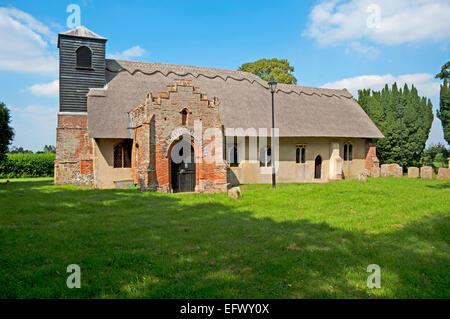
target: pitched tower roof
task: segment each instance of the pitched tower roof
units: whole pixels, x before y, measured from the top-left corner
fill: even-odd
[[[58,49],[59,47],[59,38],[62,36],[76,37],[103,40],[107,41],[107,39],[95,33],[84,26],[80,26],[70,30],[58,34]]]
[[[79,26],[79,27],[73,29],[65,32],[60,33],[60,35],[66,35],[71,36],[84,37],[93,38],[102,39],[106,40],[106,38],[102,37],[83,26]]]

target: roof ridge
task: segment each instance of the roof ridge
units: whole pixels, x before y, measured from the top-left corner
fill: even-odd
[[[116,59],[106,59],[107,61],[116,62],[121,68],[116,70],[109,68],[106,64],[106,69],[111,72],[116,72],[118,73],[124,70],[133,75],[137,72],[147,75],[151,75],[158,72],[166,76],[172,73],[179,76],[183,76],[190,75],[196,78],[201,75],[210,79],[219,77],[226,82],[229,78],[239,81],[246,80],[251,84],[256,83],[267,89],[269,88],[268,83],[255,74],[243,71],[206,67],[177,64],[173,64],[154,62],[133,61]],[[332,89],[281,83],[277,90],[287,94],[295,93],[296,94],[316,95],[320,97],[323,95],[329,97],[333,96],[349,98],[353,97],[348,91],[339,89]],[[228,75],[224,76],[219,73],[213,75],[209,74],[209,75],[205,72],[225,72],[231,74],[241,75],[242,77],[238,78]],[[150,72],[144,70],[138,67],[140,64],[146,66],[152,66],[156,68]],[[137,65],[130,71],[125,65],[121,65],[121,63]],[[185,73],[177,73],[176,69],[187,72]],[[282,86],[287,86],[290,90],[283,90]],[[163,70],[157,67],[163,67],[167,70]],[[329,94],[325,94],[325,92],[330,92]],[[342,94],[337,94],[338,91]]]
[[[293,84],[282,83],[278,83],[278,85],[294,87],[305,88],[317,89],[324,90],[344,91],[346,91],[346,89],[339,89],[329,88],[319,87],[303,85]]]
[[[118,61],[128,63],[138,64],[139,63],[150,65],[160,65],[170,67],[189,68],[202,70],[219,71],[223,71],[242,74],[245,75],[249,75],[258,79],[264,81],[257,76],[251,73],[244,71],[235,70],[210,67],[198,66],[192,65],[174,64],[170,63],[154,62],[138,61],[134,61],[118,59],[107,59],[105,60],[114,61]]]

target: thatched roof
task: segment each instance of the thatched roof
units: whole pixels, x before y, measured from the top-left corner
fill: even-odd
[[[114,60],[106,60],[107,86],[103,89],[91,89],[88,95],[89,136],[97,138],[130,138],[126,113],[145,100],[147,94],[151,92],[153,96],[166,91],[166,85],[171,85],[174,80],[181,79],[189,80],[210,98],[218,97],[220,101],[219,111],[221,120],[225,128],[271,128],[271,98],[267,83],[256,76],[246,72],[209,68],[157,63],[149,63]],[[380,138],[384,137],[378,129],[347,90],[339,90],[279,84],[275,98],[275,126],[279,128],[280,136]]]

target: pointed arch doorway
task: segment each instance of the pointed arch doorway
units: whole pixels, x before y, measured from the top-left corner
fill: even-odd
[[[314,178],[317,179],[321,179],[321,172],[322,164],[322,160],[320,155],[318,155],[315,160],[315,169]]]
[[[194,192],[196,184],[196,171],[195,154],[194,149],[191,144],[186,141],[182,139],[182,140],[175,142],[171,150],[170,163],[171,188],[174,193],[183,192]]]

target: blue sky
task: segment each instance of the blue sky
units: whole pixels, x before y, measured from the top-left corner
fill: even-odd
[[[107,39],[107,56],[126,59],[236,69],[243,63],[263,58],[287,58],[295,68],[295,74],[299,85],[341,88],[345,87],[354,94],[361,88],[379,88],[394,81],[416,85],[421,95],[429,97],[436,110],[439,102],[439,81],[433,77],[449,58],[450,3],[446,0],[384,0],[262,1],[93,1],[0,1],[0,78],[0,99],[11,109],[16,136],[13,145],[40,151],[45,144],[55,144],[58,97],[57,84],[58,52],[56,45],[57,33],[67,30],[66,22],[69,15],[65,9],[72,3],[79,5],[81,10],[81,24]],[[440,121],[436,118],[428,143],[444,142]]]

